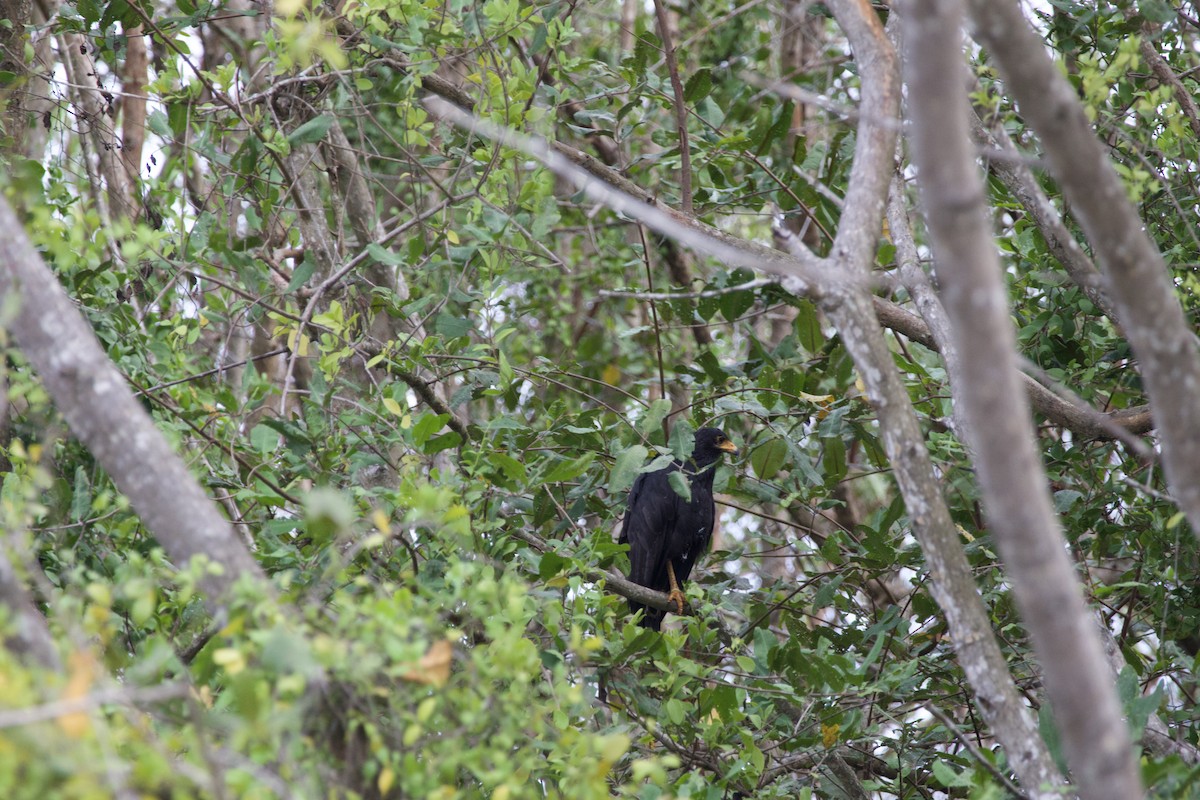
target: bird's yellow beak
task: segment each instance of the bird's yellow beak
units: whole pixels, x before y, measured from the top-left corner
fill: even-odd
[[[718,449],[733,454],[740,452],[737,446],[732,440],[726,440],[717,445]]]

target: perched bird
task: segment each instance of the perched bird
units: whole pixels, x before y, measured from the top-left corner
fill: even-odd
[[[679,585],[687,580],[696,561],[710,544],[715,516],[715,507],[712,489],[716,465],[723,452],[736,453],[738,448],[722,431],[715,428],[703,428],[695,432],[694,450],[686,464],[676,461],[664,469],[641,474],[631,488],[620,543],[629,545],[630,569],[629,579],[635,583],[659,591],[668,592],[679,613],[683,611],[685,599]],[[641,626],[659,630],[666,612],[631,601],[629,606],[634,614],[641,608],[645,611]],[[681,471],[690,486],[690,500],[684,498],[672,487],[670,475]]]

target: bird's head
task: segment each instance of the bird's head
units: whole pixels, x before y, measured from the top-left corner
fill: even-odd
[[[717,461],[723,453],[737,454],[738,449],[734,442],[728,438],[724,432],[716,428],[702,428],[696,431],[692,460],[700,469]]]

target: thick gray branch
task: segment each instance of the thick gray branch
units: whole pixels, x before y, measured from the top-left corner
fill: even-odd
[[[987,129],[977,115],[972,115],[971,122],[976,138],[1009,157],[993,160],[989,165],[991,170],[1023,206],[1026,212],[1042,234],[1052,255],[1059,261],[1072,280],[1098,309],[1117,324],[1118,320],[1116,308],[1108,295],[1104,278],[1072,234],[1049,198],[1038,183],[1031,169],[1021,158],[1015,145],[1001,123]]]
[[[864,0],[842,0],[829,3],[847,36],[862,76],[864,104],[873,114],[860,118],[852,182],[838,232],[834,254],[835,272],[849,275],[841,290],[824,298],[821,307],[837,328],[852,357],[878,419],[883,443],[906,505],[913,532],[922,547],[930,573],[932,591],[947,620],[959,661],[966,673],[979,708],[998,740],[1003,744],[1015,772],[1033,796],[1043,796],[1040,786],[1060,786],[1062,781],[1013,682],[991,630],[989,617],[977,592],[961,542],[946,505],[912,404],[876,318],[872,298],[864,291],[881,222],[896,141],[896,126],[878,123],[878,118],[895,119],[900,113],[896,55],[871,6]],[[803,246],[791,236],[793,250]],[[858,231],[844,230],[853,224]]]
[[[999,550],[1013,579],[1014,593],[1038,654],[1072,774],[1084,797],[1128,800],[1142,795],[1137,765],[1104,656],[1052,506],[1031,423],[1028,403],[1018,380],[1015,333],[1008,318],[1007,295],[986,212],[984,185],[976,166],[969,134],[965,68],[961,44],[962,0],[912,0],[905,6],[905,48],[914,155],[944,303],[960,356],[958,381],[986,510]]]
[[[969,0],[976,39],[990,51],[1025,117],[1038,134],[1053,171],[1090,241],[1116,301],[1122,326],[1130,341],[1147,388],[1154,418],[1161,435],[1164,466],[1174,499],[1187,516],[1194,533],[1200,535],[1200,460],[1200,404],[1194,401],[1200,391],[1200,359],[1163,258],[1145,232],[1120,179],[1092,128],[1073,88],[1045,52],[1043,43],[1024,20],[1018,4],[1012,0]]]
[[[4,550],[0,548],[0,604],[6,607],[10,620],[11,631],[3,643],[9,650],[43,667],[56,670],[61,666],[57,649],[45,618],[37,608]]]
[[[265,576],[225,519],[154,424],[105,353],[92,330],[33,247],[9,203],[0,198],[0,277],[0,296],[7,298],[4,323],[38,374],[73,434],[86,446],[133,505],[145,525],[176,563],[183,567],[197,556],[204,556],[214,565],[200,582],[210,600],[225,600],[239,578],[249,577],[266,583]]]

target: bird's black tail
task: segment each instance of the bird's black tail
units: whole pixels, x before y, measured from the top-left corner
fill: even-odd
[[[667,612],[635,602],[631,600],[629,603],[631,614],[635,614],[640,610],[644,610],[644,615],[638,624],[642,627],[652,629],[657,631],[661,630],[661,626]]]

